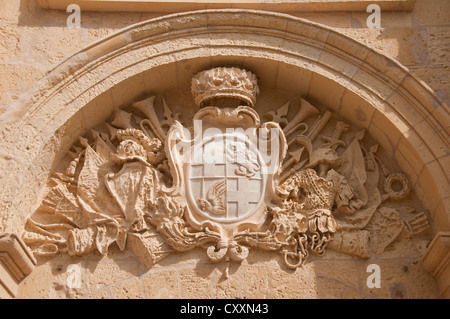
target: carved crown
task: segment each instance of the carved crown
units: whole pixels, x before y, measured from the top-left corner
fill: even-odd
[[[243,69],[235,68],[218,67],[198,73],[192,78],[191,91],[195,102],[199,107],[206,106],[205,103],[212,100],[223,99],[230,99],[239,100],[245,102],[248,106],[253,107],[256,102],[256,97],[259,92],[259,88],[257,84],[257,79],[256,75],[249,71]]]

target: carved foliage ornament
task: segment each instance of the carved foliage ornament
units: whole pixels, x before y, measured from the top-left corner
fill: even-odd
[[[204,248],[209,259],[216,262],[225,259],[241,261],[247,258],[251,247],[278,252],[288,267],[295,268],[302,265],[310,253],[324,255],[326,247],[345,253],[365,258],[375,254],[381,254],[388,245],[399,239],[424,233],[429,227],[425,214],[391,203],[400,201],[409,195],[409,182],[403,174],[390,172],[376,155],[377,145],[366,148],[363,142],[364,131],[353,133],[344,140],[342,136],[350,134],[348,125],[332,116],[330,112],[322,112],[302,98],[299,111],[288,121],[289,103],[265,115],[272,121],[263,122],[254,107],[259,90],[255,74],[236,68],[216,68],[197,74],[192,81],[192,92],[196,103],[200,108],[189,125],[184,126],[163,100],[164,120],[157,117],[154,97],[132,104],[132,112],[117,110],[113,119],[79,140],[70,150],[65,171],[56,173],[50,179],[49,190],[40,207],[27,222],[23,238],[36,255],[49,256],[62,252],[79,256],[96,250],[105,255],[113,242],[122,250],[128,247],[149,267],[170,253],[185,251],[198,247]]]

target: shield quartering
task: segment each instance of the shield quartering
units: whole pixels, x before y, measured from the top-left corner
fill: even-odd
[[[198,208],[205,216],[214,220],[225,222],[232,222],[244,219],[254,213],[262,203],[265,189],[265,179],[261,169],[262,163],[258,150],[246,141],[241,135],[217,135],[199,147],[201,159],[190,164],[188,174],[190,194],[190,200],[196,202]]]

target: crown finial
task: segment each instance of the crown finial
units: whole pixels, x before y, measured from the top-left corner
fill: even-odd
[[[244,102],[247,106],[254,107],[256,101],[256,97],[259,92],[256,75],[249,71],[233,67],[229,68],[225,67],[219,67],[200,72],[193,77],[191,87],[191,91],[195,102],[199,107],[212,106],[221,106]]]

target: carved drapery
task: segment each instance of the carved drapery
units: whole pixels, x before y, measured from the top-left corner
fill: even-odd
[[[70,255],[81,255],[95,251],[105,255],[113,242],[122,250],[129,248],[149,267],[171,253],[184,251],[199,247],[204,248],[209,259],[216,262],[224,259],[245,260],[251,247],[278,252],[286,265],[291,268],[300,267],[311,253],[322,256],[327,248],[364,258],[381,253],[392,243],[424,234],[429,228],[426,214],[407,200],[410,195],[409,180],[400,172],[390,171],[377,154],[378,148],[362,130],[357,130],[327,111],[322,111],[302,98],[295,114],[295,105],[274,106],[275,110],[260,116],[254,107],[259,90],[254,76],[251,72],[234,68],[218,68],[197,74],[192,81],[192,92],[199,109],[192,121],[174,113],[164,99],[158,106],[154,96],[134,103],[129,107],[117,110],[110,120],[80,137],[68,154],[66,168],[53,174],[49,182],[49,190],[40,207],[28,220],[23,238],[37,256],[49,256],[66,252]],[[265,136],[276,147],[267,164],[256,144],[251,142],[252,134]],[[218,162],[195,162],[195,158],[187,156],[200,145],[201,150],[216,149],[222,156]],[[226,132],[229,128],[245,130],[250,133],[233,135]],[[162,108],[163,117],[158,117],[156,108]]]

